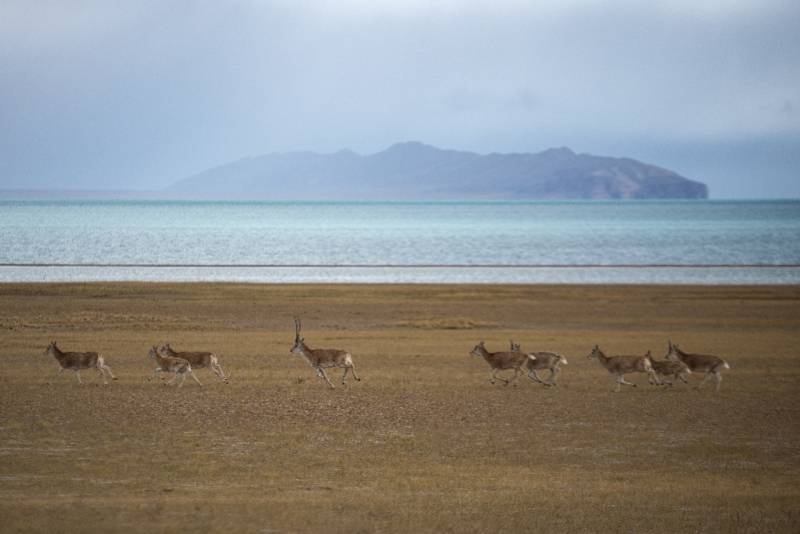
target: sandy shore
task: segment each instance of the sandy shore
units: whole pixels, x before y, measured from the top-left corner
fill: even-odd
[[[278,285],[102,284],[0,286],[0,531],[224,530],[230,532],[334,531],[688,531],[797,532],[800,520],[800,287]],[[631,377],[639,386],[614,394],[612,376],[585,358],[594,343],[611,353],[664,355],[668,338],[690,351],[717,353],[730,362],[721,393],[692,387],[650,388],[644,376]],[[491,386],[487,364],[468,353],[482,339],[491,350],[505,348],[512,337],[528,350],[554,350],[569,358],[557,388],[545,388],[526,379],[516,387]],[[150,344],[169,340],[175,348],[214,350],[232,381],[226,386],[206,370],[197,371],[203,387],[188,381],[180,391],[150,379],[153,364],[145,358]],[[306,340],[312,346],[345,348],[352,353],[363,382],[330,390],[299,357],[289,356],[295,313],[303,314]],[[85,386],[78,387],[73,373],[56,376],[57,362],[41,353],[54,338],[66,350],[100,350],[119,379],[105,388],[95,372],[84,371]]]

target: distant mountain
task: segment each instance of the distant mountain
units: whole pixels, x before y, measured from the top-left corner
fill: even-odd
[[[539,153],[481,154],[442,149],[416,142],[398,143],[381,152],[365,156],[346,150],[330,154],[307,152],[274,153],[241,160],[204,171],[179,181],[164,191],[167,196],[189,198],[334,200],[356,199],[370,200],[465,199],[624,199],[707,198],[707,185],[683,177],[671,171],[631,159],[577,154],[567,148],[554,148]]]

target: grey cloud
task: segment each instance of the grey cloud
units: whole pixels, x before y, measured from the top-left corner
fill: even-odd
[[[49,186],[154,188],[214,165],[263,152],[298,149],[331,151],[346,147],[368,154],[399,140],[417,139],[441,146],[481,151],[533,151],[566,144],[579,151],[637,156],[636,151],[658,139],[665,146],[727,146],[741,139],[796,139],[800,121],[791,104],[800,87],[800,5],[795,2],[711,2],[667,1],[654,6],[631,2],[445,2],[349,1],[312,3],[255,1],[213,2],[4,2],[0,8],[0,103],[0,187]],[[690,170],[708,174],[709,165],[692,164]]]

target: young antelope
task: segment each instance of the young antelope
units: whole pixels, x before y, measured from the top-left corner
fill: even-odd
[[[658,376],[662,383],[672,387],[674,381],[680,379],[683,383],[688,383],[686,376],[692,373],[688,366],[682,362],[678,361],[664,360],[657,360],[653,358],[649,350],[647,356],[650,360],[655,374]],[[652,385],[658,385],[651,376],[648,381]],[[672,378],[673,382],[667,379]]]
[[[529,378],[546,386],[555,386],[558,373],[561,371],[560,365],[567,365],[566,358],[556,353],[550,352],[534,352],[525,354],[535,356],[534,360],[527,360],[524,365],[528,372]],[[546,381],[541,380],[536,371],[545,369],[549,371],[549,375]],[[511,339],[510,344],[510,350],[513,352],[522,352],[519,344],[515,343]]]
[[[646,356],[606,356],[596,344],[587,358],[592,359],[597,359],[601,366],[605,368],[610,373],[616,376],[616,386],[615,391],[619,393],[621,384],[636,387],[636,384],[625,381],[624,376],[626,374],[638,372],[643,372],[648,374],[658,385],[660,382],[653,369],[650,359]]]
[[[716,380],[716,391],[720,390],[722,379],[721,370],[731,369],[729,365],[724,359],[713,355],[709,355],[685,353],[679,349],[677,345],[673,345],[669,340],[666,360],[679,361],[685,364],[691,372],[705,373],[705,376],[697,387],[698,389],[713,375]]]
[[[164,385],[172,385],[180,376],[181,380],[177,387],[181,388],[188,373],[201,387],[202,385],[195,375],[189,362],[185,359],[177,357],[162,356],[158,353],[157,346],[152,346],[147,356],[158,364],[154,371],[154,376],[161,372],[174,373],[174,377]]]
[[[161,356],[182,358],[188,361],[193,369],[210,368],[224,383],[229,383],[228,379],[224,373],[216,355],[210,352],[177,352],[172,349],[169,343],[165,343],[157,346],[157,351]]]

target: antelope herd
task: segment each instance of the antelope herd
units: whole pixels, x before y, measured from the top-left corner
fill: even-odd
[[[597,360],[599,364],[615,377],[615,391],[619,392],[622,385],[637,387],[624,379],[625,375],[635,373],[646,373],[650,384],[672,386],[676,379],[688,384],[687,375],[694,373],[703,373],[705,378],[697,385],[698,389],[713,375],[716,380],[716,391],[720,390],[722,379],[721,370],[730,369],[729,364],[721,358],[711,355],[685,353],[669,340],[667,353],[664,360],[656,360],[650,351],[643,355],[606,355],[596,344],[586,358]],[[522,373],[532,380],[549,387],[555,386],[561,365],[567,365],[566,358],[554,352],[523,352],[518,344],[511,340],[508,351],[489,352],[483,340],[476,345],[469,354],[482,358],[489,364],[491,385],[500,380],[506,385],[514,384]],[[173,384],[179,379],[176,387],[181,388],[188,374],[198,385],[203,386],[194,373],[195,369],[208,368],[224,382],[229,383],[216,355],[211,352],[175,352],[168,342],[150,348],[148,355],[157,365],[154,371],[154,377],[161,373],[171,373],[175,376],[165,384]],[[344,386],[348,373],[357,381],[361,380],[356,373],[352,356],[348,351],[337,349],[311,349],[301,335],[302,324],[299,318],[295,318],[295,339],[289,353],[302,356],[320,378],[324,379],[330,388],[335,388],[324,369],[344,368],[341,381]],[[79,372],[84,369],[96,369],[107,385],[107,377],[118,380],[101,354],[94,352],[62,352],[53,340],[43,354],[53,356],[59,363],[59,375],[66,369],[75,371],[78,383],[83,384]],[[513,370],[514,374],[509,378],[498,377],[497,372]],[[543,381],[537,374],[537,370],[549,370],[549,376]]]

